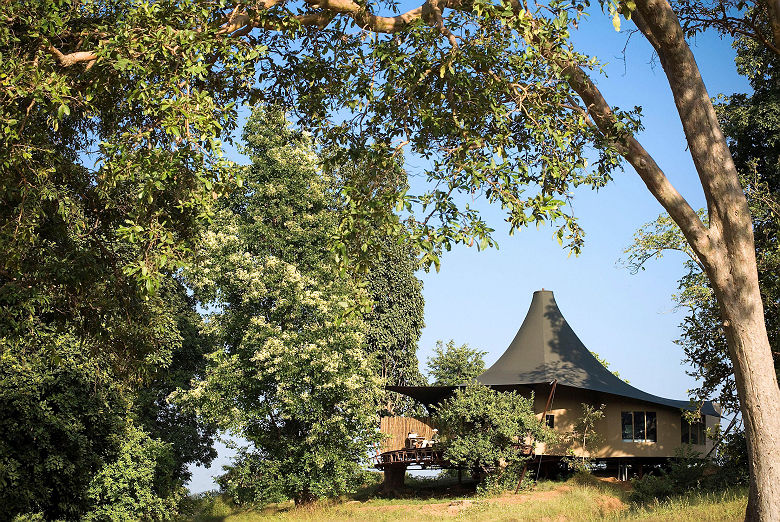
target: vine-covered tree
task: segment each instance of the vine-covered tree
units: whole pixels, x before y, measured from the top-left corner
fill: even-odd
[[[224,199],[201,240],[200,261],[188,277],[198,299],[209,310],[208,329],[219,346],[210,356],[204,377],[193,390],[179,398],[224,429],[250,442],[222,483],[236,501],[263,503],[288,498],[303,503],[348,492],[360,482],[370,446],[379,439],[376,431],[380,381],[365,353],[364,323],[359,315],[344,315],[367,297],[340,271],[327,247],[336,225],[337,201],[333,179],[319,172],[311,142],[303,132],[291,130],[281,110],[257,110],[248,121],[243,137],[252,163],[243,172],[243,184]]]
[[[379,373],[387,384],[397,386],[425,384],[425,377],[420,373],[417,355],[418,343],[424,323],[424,299],[422,293],[422,283],[415,275],[418,264],[410,245],[388,238],[382,245],[381,256],[369,269],[365,276],[366,286],[372,309],[365,317],[367,351],[374,359],[379,369]],[[391,415],[401,415],[413,408],[412,402],[393,392],[385,392],[384,413]]]
[[[440,340],[436,342],[433,356],[429,358],[427,364],[429,373],[435,386],[449,386],[466,384],[474,380],[485,370],[484,355],[488,353],[472,347],[465,343],[459,346],[451,339],[446,344]]]

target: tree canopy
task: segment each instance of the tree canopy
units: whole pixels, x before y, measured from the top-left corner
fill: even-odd
[[[428,359],[427,363],[430,375],[435,386],[449,386],[465,384],[474,380],[485,370],[484,356],[487,352],[481,351],[466,344],[456,346],[455,340],[449,340],[446,344],[439,339],[434,348],[434,355]]]
[[[486,473],[508,465],[516,465],[524,460],[523,443],[550,440],[550,432],[537,419],[533,410],[533,397],[527,399],[514,391],[509,392],[497,391],[485,386],[472,383],[466,387],[458,390],[450,397],[437,406],[433,421],[441,433],[445,458],[458,467],[477,470]]]
[[[775,54],[780,46],[780,16],[776,2],[678,2],[673,6],[664,0],[600,3],[618,26],[621,15],[630,18],[657,54],[670,87],[708,206],[706,224],[690,206],[637,138],[639,110],[624,111],[609,105],[591,76],[599,73],[597,61],[576,51],[569,37],[589,3],[431,0],[402,14],[393,2],[358,3],[351,0],[270,0],[250,5],[194,0],[179,2],[37,2],[11,1],[0,34],[2,119],[2,197],[3,297],[10,323],[9,343],[47,333],[69,320],[94,350],[127,375],[167,360],[170,352],[154,350],[171,317],[158,320],[153,295],[165,275],[187,263],[187,252],[212,201],[232,178],[231,167],[220,157],[220,144],[235,124],[235,101],[256,96],[293,107],[296,121],[334,151],[328,162],[371,159],[373,176],[358,176],[355,182],[374,181],[358,194],[362,204],[341,220],[338,249],[351,254],[362,251],[369,221],[391,202],[398,204],[426,263],[438,266],[440,252],[456,243],[492,245],[491,228],[468,201],[479,196],[503,206],[511,229],[541,221],[556,222],[558,239],[577,252],[583,236],[567,202],[574,186],[601,187],[624,158],[675,222],[701,262],[719,304],[746,427],[752,467],[749,515],[780,519],[780,469],[773,464],[780,452],[780,396],[761,302],[749,208],[728,146],[686,36],[704,27],[749,36]],[[409,193],[393,167],[405,149],[428,160],[427,185],[417,194]]]

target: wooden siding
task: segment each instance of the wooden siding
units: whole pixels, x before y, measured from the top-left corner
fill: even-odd
[[[406,442],[408,433],[413,432],[427,439],[432,439],[434,435],[433,427],[429,424],[431,420],[427,417],[403,417],[398,416],[394,417],[381,417],[380,432],[390,436],[381,443],[381,452],[400,450],[406,448]]]

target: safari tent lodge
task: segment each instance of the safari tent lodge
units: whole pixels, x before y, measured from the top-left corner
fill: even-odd
[[[555,301],[552,290],[541,290],[534,293],[527,315],[510,345],[496,362],[476,379],[479,383],[501,391],[515,390],[526,396],[534,395],[534,409],[538,418],[559,433],[571,432],[582,411],[581,404],[605,405],[603,418],[597,421],[596,428],[601,445],[589,454],[600,467],[622,478],[627,478],[629,470],[641,474],[643,468],[664,463],[675,456],[682,445],[689,444],[702,454],[706,454],[714,444],[704,436],[706,428],[719,425],[720,415],[711,401],[701,405],[699,422],[688,423],[681,413],[696,408],[687,400],[673,400],[650,394],[631,386],[607,370],[582,343],[563,316]],[[436,433],[427,418],[387,417],[382,419],[381,431],[390,435],[376,456],[376,467],[385,471],[385,487],[397,486],[408,467],[448,467],[436,445]],[[409,396],[426,406],[429,411],[455,391],[458,386],[389,386],[389,390]],[[567,452],[568,446],[547,446],[535,442],[528,451],[540,465],[555,466]],[[582,456],[582,449],[574,446],[575,455]]]

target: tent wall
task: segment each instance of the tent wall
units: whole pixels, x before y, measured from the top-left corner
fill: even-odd
[[[548,414],[554,415],[554,430],[560,434],[571,432],[582,413],[581,403],[596,405],[605,404],[605,416],[596,423],[595,430],[602,443],[590,456],[601,458],[618,457],[673,457],[681,446],[681,410],[611,395],[560,386],[556,390],[554,400]],[[655,412],[657,425],[657,442],[622,441],[622,412],[635,412]],[[540,385],[536,390],[534,408],[540,421],[549,393],[550,386]],[[550,445],[538,444],[536,448],[536,454],[565,455],[569,445],[565,444]],[[694,445],[693,449],[705,455],[714,442],[708,439],[705,444]],[[706,427],[718,425],[718,417],[705,416]],[[575,455],[582,456],[581,444],[574,443]]]

